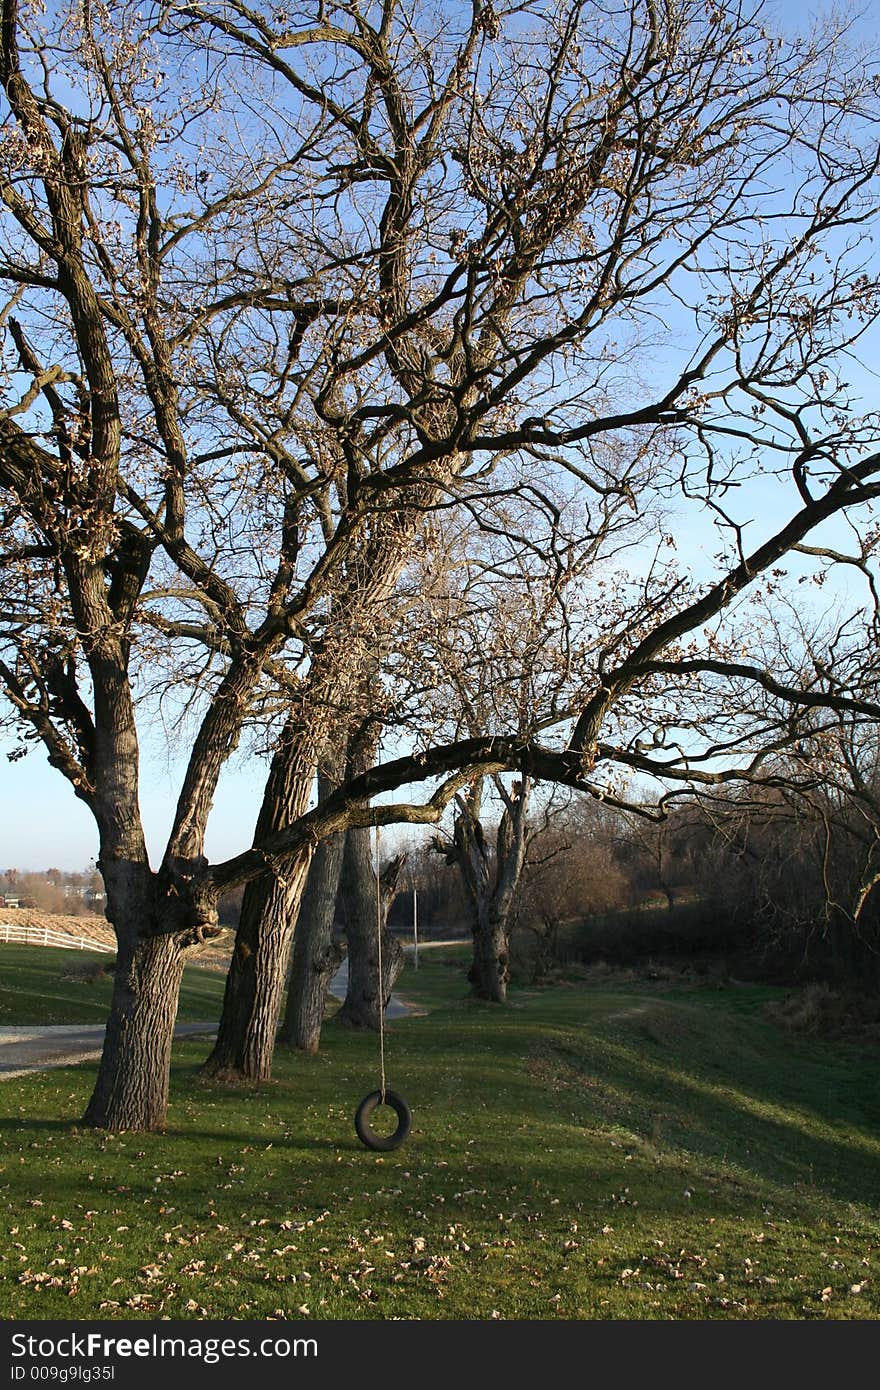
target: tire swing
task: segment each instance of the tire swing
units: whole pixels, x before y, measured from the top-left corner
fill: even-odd
[[[406,1139],[410,1131],[412,1120],[411,1110],[406,1100],[398,1093],[389,1089],[386,1085],[383,980],[382,949],[381,890],[379,844],[380,839],[379,826],[375,826],[376,862],[376,908],[379,1023],[380,1087],[363,1098],[357,1109],[354,1120],[355,1130],[360,1141],[366,1148],[376,1151],[387,1152],[398,1148]],[[371,1117],[378,1108],[386,1105],[396,1112],[398,1122],[396,1130],[388,1135],[377,1134],[372,1128]]]

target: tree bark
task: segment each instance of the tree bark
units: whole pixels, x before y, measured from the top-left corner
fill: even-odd
[[[475,997],[499,1003],[506,1002],[509,973],[509,951],[507,922],[490,910],[478,915],[472,928],[473,942],[473,956],[468,976]]]
[[[319,844],[313,857],[293,939],[292,964],[284,1019],[277,1041],[311,1054],[318,1051],[328,988],[345,954],[345,948],[333,939],[333,928],[345,837],[340,833]]]
[[[308,868],[306,859],[284,866],[282,879],[267,874],[248,886],[243,897],[240,921],[227,979],[217,1040],[202,1069],[206,1076],[229,1082],[255,1082],[270,1079],[278,1019],[284,992],[291,937]]]
[[[204,1075],[226,1081],[263,1081],[271,1076],[272,1058],[286,979],[291,939],[309,866],[309,855],[303,854],[269,867],[269,872],[248,884],[243,897],[240,919],[227,979],[217,1040],[203,1067]],[[313,775],[313,758],[292,717],[283,733],[271,767],[256,828],[254,843],[306,812]]]
[[[117,1131],[147,1131],[161,1129],[166,1121],[169,1092],[170,1055],[185,954],[172,934],[136,938],[133,946],[121,946],[117,954],[112,1001],[96,1085],[82,1121],[85,1125]]]
[[[405,857],[397,856],[388,862],[381,872],[377,891],[376,875],[372,867],[371,830],[358,828],[346,831],[340,885],[340,897],[348,945],[348,986],[345,1000],[333,1021],[353,1028],[377,1031],[395,983],[403,968],[404,952],[400,941],[386,929],[388,912],[396,894],[396,885]],[[380,932],[382,961],[381,982],[379,967],[379,936]]]

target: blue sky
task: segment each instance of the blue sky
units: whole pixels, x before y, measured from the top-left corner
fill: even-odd
[[[5,746],[0,742],[0,870],[13,866],[26,871],[54,866],[63,869],[83,869],[97,854],[97,834],[90,813],[76,798],[64,778],[48,766],[43,748],[37,744],[27,758],[10,764],[5,757]],[[250,842],[266,772],[266,761],[239,755],[222,777],[209,827],[207,851],[211,860],[223,859],[244,849]],[[169,827],[186,748],[166,750],[144,739],[141,805],[151,853],[158,860]],[[795,28],[828,7],[811,0],[777,0],[767,6],[768,15],[776,15]],[[865,0],[856,7],[866,34],[874,34],[880,12],[880,0]]]

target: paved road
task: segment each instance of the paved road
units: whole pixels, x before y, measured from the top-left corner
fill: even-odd
[[[100,1058],[105,1030],[104,1025],[55,1025],[51,1026],[0,1026],[0,1080],[25,1075],[33,1071]],[[178,1023],[175,1028],[175,1037],[182,1038],[200,1034],[209,1034],[216,1031],[216,1023],[195,1023]]]
[[[102,1049],[105,1029],[103,1025],[73,1025],[29,1026],[0,1026],[0,1080],[24,1075],[39,1070],[99,1059]],[[177,1023],[174,1037],[180,1038],[216,1033],[216,1022]],[[390,1020],[418,1012],[393,993],[385,1017]],[[329,987],[335,998],[344,999],[347,985],[347,961],[344,961]]]
[[[397,994],[392,994],[385,1012],[385,1016],[388,1021],[421,1012],[405,1002]],[[329,992],[336,998],[343,1000],[346,994],[348,977],[348,963],[346,958],[341,964],[331,983]]]

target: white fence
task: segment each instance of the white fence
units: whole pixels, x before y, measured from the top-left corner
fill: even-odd
[[[106,943],[82,936],[76,936],[47,928],[5,923],[0,923],[0,942],[44,946],[62,947],[68,949],[89,950],[113,954],[114,948]]]

